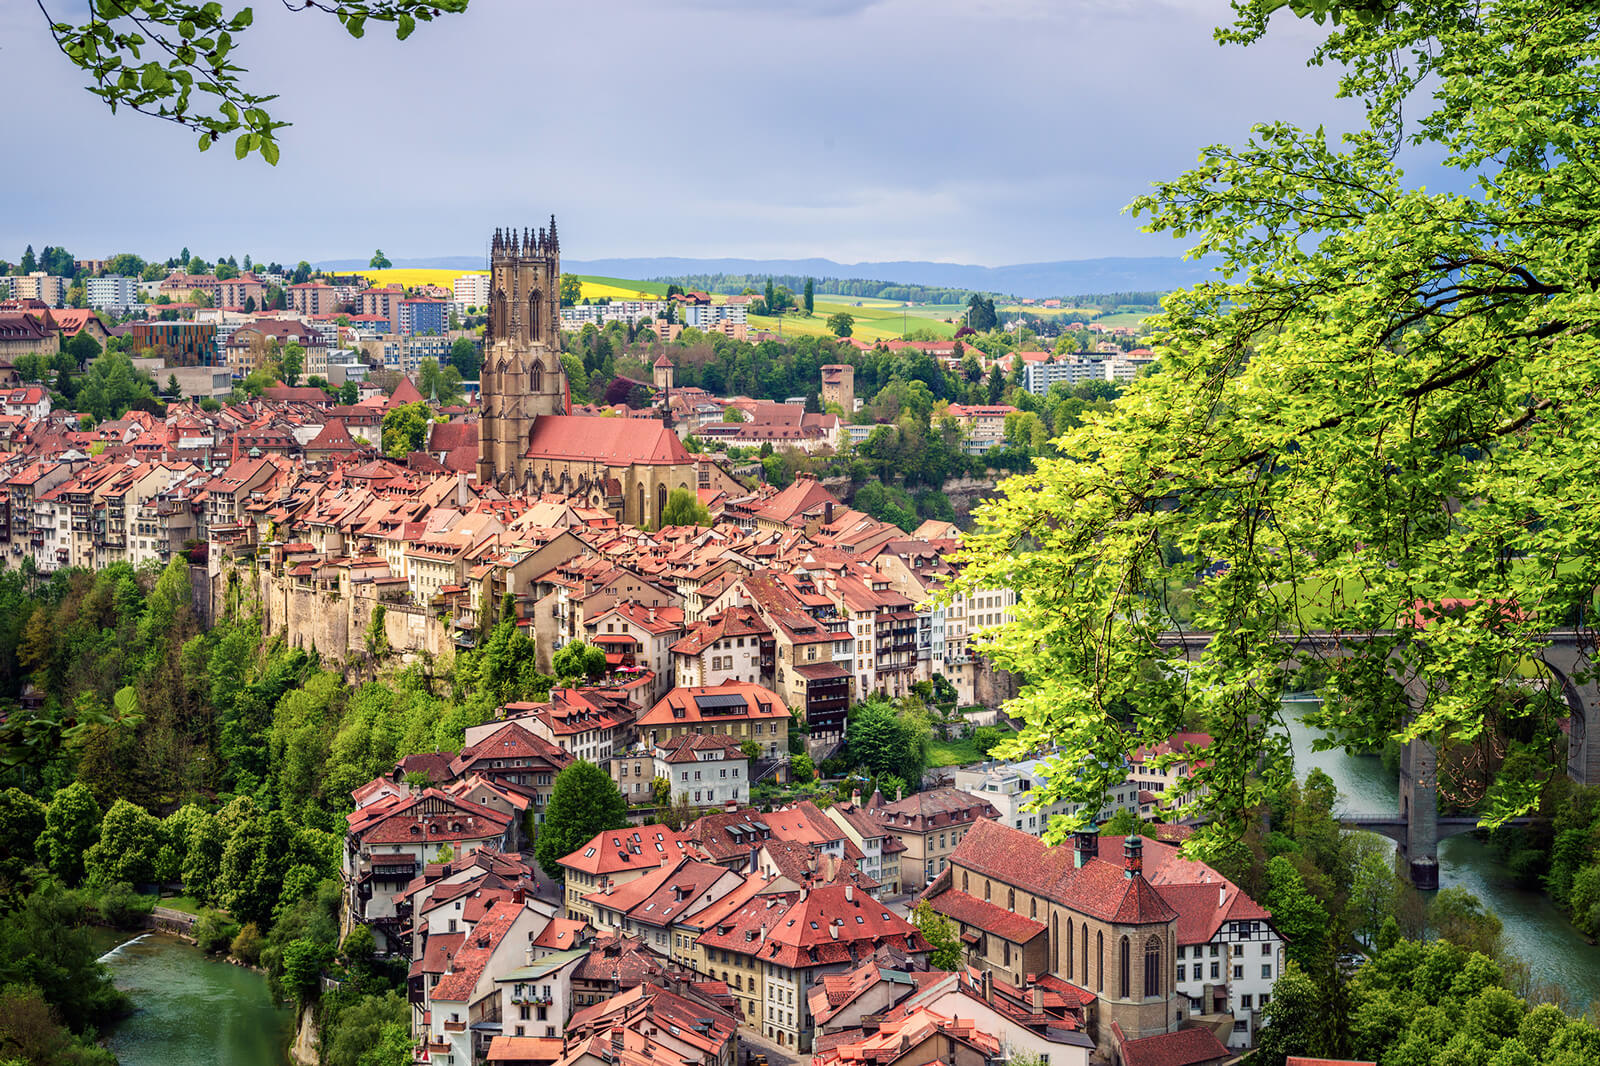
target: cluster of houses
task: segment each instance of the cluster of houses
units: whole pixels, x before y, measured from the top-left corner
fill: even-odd
[[[823,806],[807,800],[760,811],[731,797],[676,830],[641,813],[634,824],[598,833],[560,861],[561,878],[552,883],[527,859],[556,775],[576,758],[569,740],[535,731],[562,693],[543,706],[517,705],[469,736],[462,751],[412,755],[353,793],[343,857],[348,922],[370,925],[382,948],[408,959],[416,1063],[566,1063],[668,1054],[706,1064],[733,1064],[738,1044],[812,1058],[812,1065],[985,1066],[1026,1056],[1049,1063],[1219,1064],[1251,1046],[1285,954],[1268,912],[1209,866],[1181,857],[1182,826],[1161,826],[1155,839],[1078,834],[1060,848],[997,820],[1000,812],[981,795],[940,787],[890,800],[879,794]],[[692,732],[654,747],[655,770],[737,762],[732,733]],[[950,923],[962,956],[949,970],[933,967],[933,946],[908,915],[921,900]],[[708,763],[673,761],[683,750],[716,752]]]

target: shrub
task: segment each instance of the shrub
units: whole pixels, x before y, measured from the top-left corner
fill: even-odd
[[[129,929],[141,926],[152,911],[156,902],[154,896],[140,895],[129,882],[117,882],[105,888],[100,895],[96,905],[101,920],[117,929]]]
[[[244,925],[233,939],[230,946],[230,954],[242,962],[253,966],[259,963],[264,943],[260,930],[256,923],[252,922]]]
[[[209,954],[219,954],[229,949],[233,940],[241,931],[239,925],[227,916],[215,910],[207,909],[201,912],[192,929],[192,934],[201,950]]]

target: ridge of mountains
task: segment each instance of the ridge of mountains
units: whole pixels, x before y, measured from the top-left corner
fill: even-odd
[[[1202,263],[1174,257],[1112,257],[1007,265],[998,267],[913,260],[842,263],[826,258],[776,259],[656,257],[565,259],[563,266],[576,273],[639,280],[710,274],[769,275],[799,275],[825,279],[863,279],[898,284],[948,287],[1034,298],[1047,298],[1096,293],[1166,290],[1188,286],[1205,279],[1211,269]],[[486,266],[482,256],[443,256],[393,260],[395,267],[481,270]],[[366,259],[337,259],[315,264],[322,269],[349,270],[367,267]]]

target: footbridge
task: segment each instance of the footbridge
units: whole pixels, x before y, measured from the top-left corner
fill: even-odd
[[[1341,816],[1344,823],[1383,834],[1396,842],[1411,881],[1419,890],[1439,887],[1438,840],[1471,831],[1478,823],[1473,817],[1438,816],[1437,748],[1429,738],[1417,738],[1402,747],[1399,778],[1399,810],[1395,816]],[[1545,645],[1528,653],[1542,662],[1557,683],[1570,714],[1567,773],[1579,785],[1600,785],[1600,682],[1595,665],[1596,635],[1589,630],[1557,629],[1544,634]],[[1297,664],[1302,658],[1335,658],[1350,655],[1355,645],[1393,632],[1352,634],[1324,633],[1284,634],[1285,664]],[[1158,645],[1192,661],[1198,659],[1215,634],[1207,632],[1168,632],[1158,638]],[[1425,709],[1428,693],[1423,679],[1396,657],[1393,672],[1405,691],[1411,716]],[[1509,824],[1528,824],[1531,819],[1515,819]]]

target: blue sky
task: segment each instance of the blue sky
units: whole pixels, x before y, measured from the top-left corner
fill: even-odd
[[[474,0],[467,14],[424,25],[404,44],[375,27],[354,42],[326,15],[286,12],[276,0],[256,0],[256,23],[241,51],[257,88],[281,92],[275,117],[289,120],[278,168],[219,149],[201,156],[187,130],[134,114],[111,116],[55,51],[33,3],[0,3],[0,87],[13,104],[0,119],[10,157],[0,215],[0,257],[15,259],[24,244],[63,244],[81,257],[127,250],[166,257],[185,245],[203,256],[250,253],[260,260],[364,256],[380,245],[393,259],[476,253],[494,224],[531,224],[557,213],[567,256],[824,256],[843,261],[916,258],[992,265],[1101,256],[1177,254],[1174,241],[1143,235],[1121,208],[1153,180],[1180,172],[1206,143],[1241,140],[1253,121],[1348,124],[1351,107],[1332,100],[1332,73],[1304,66],[1316,28],[1279,16],[1274,37],[1250,49],[1216,46],[1210,30],[1229,16],[1226,0],[706,0],[614,0],[574,4],[529,0]]]

